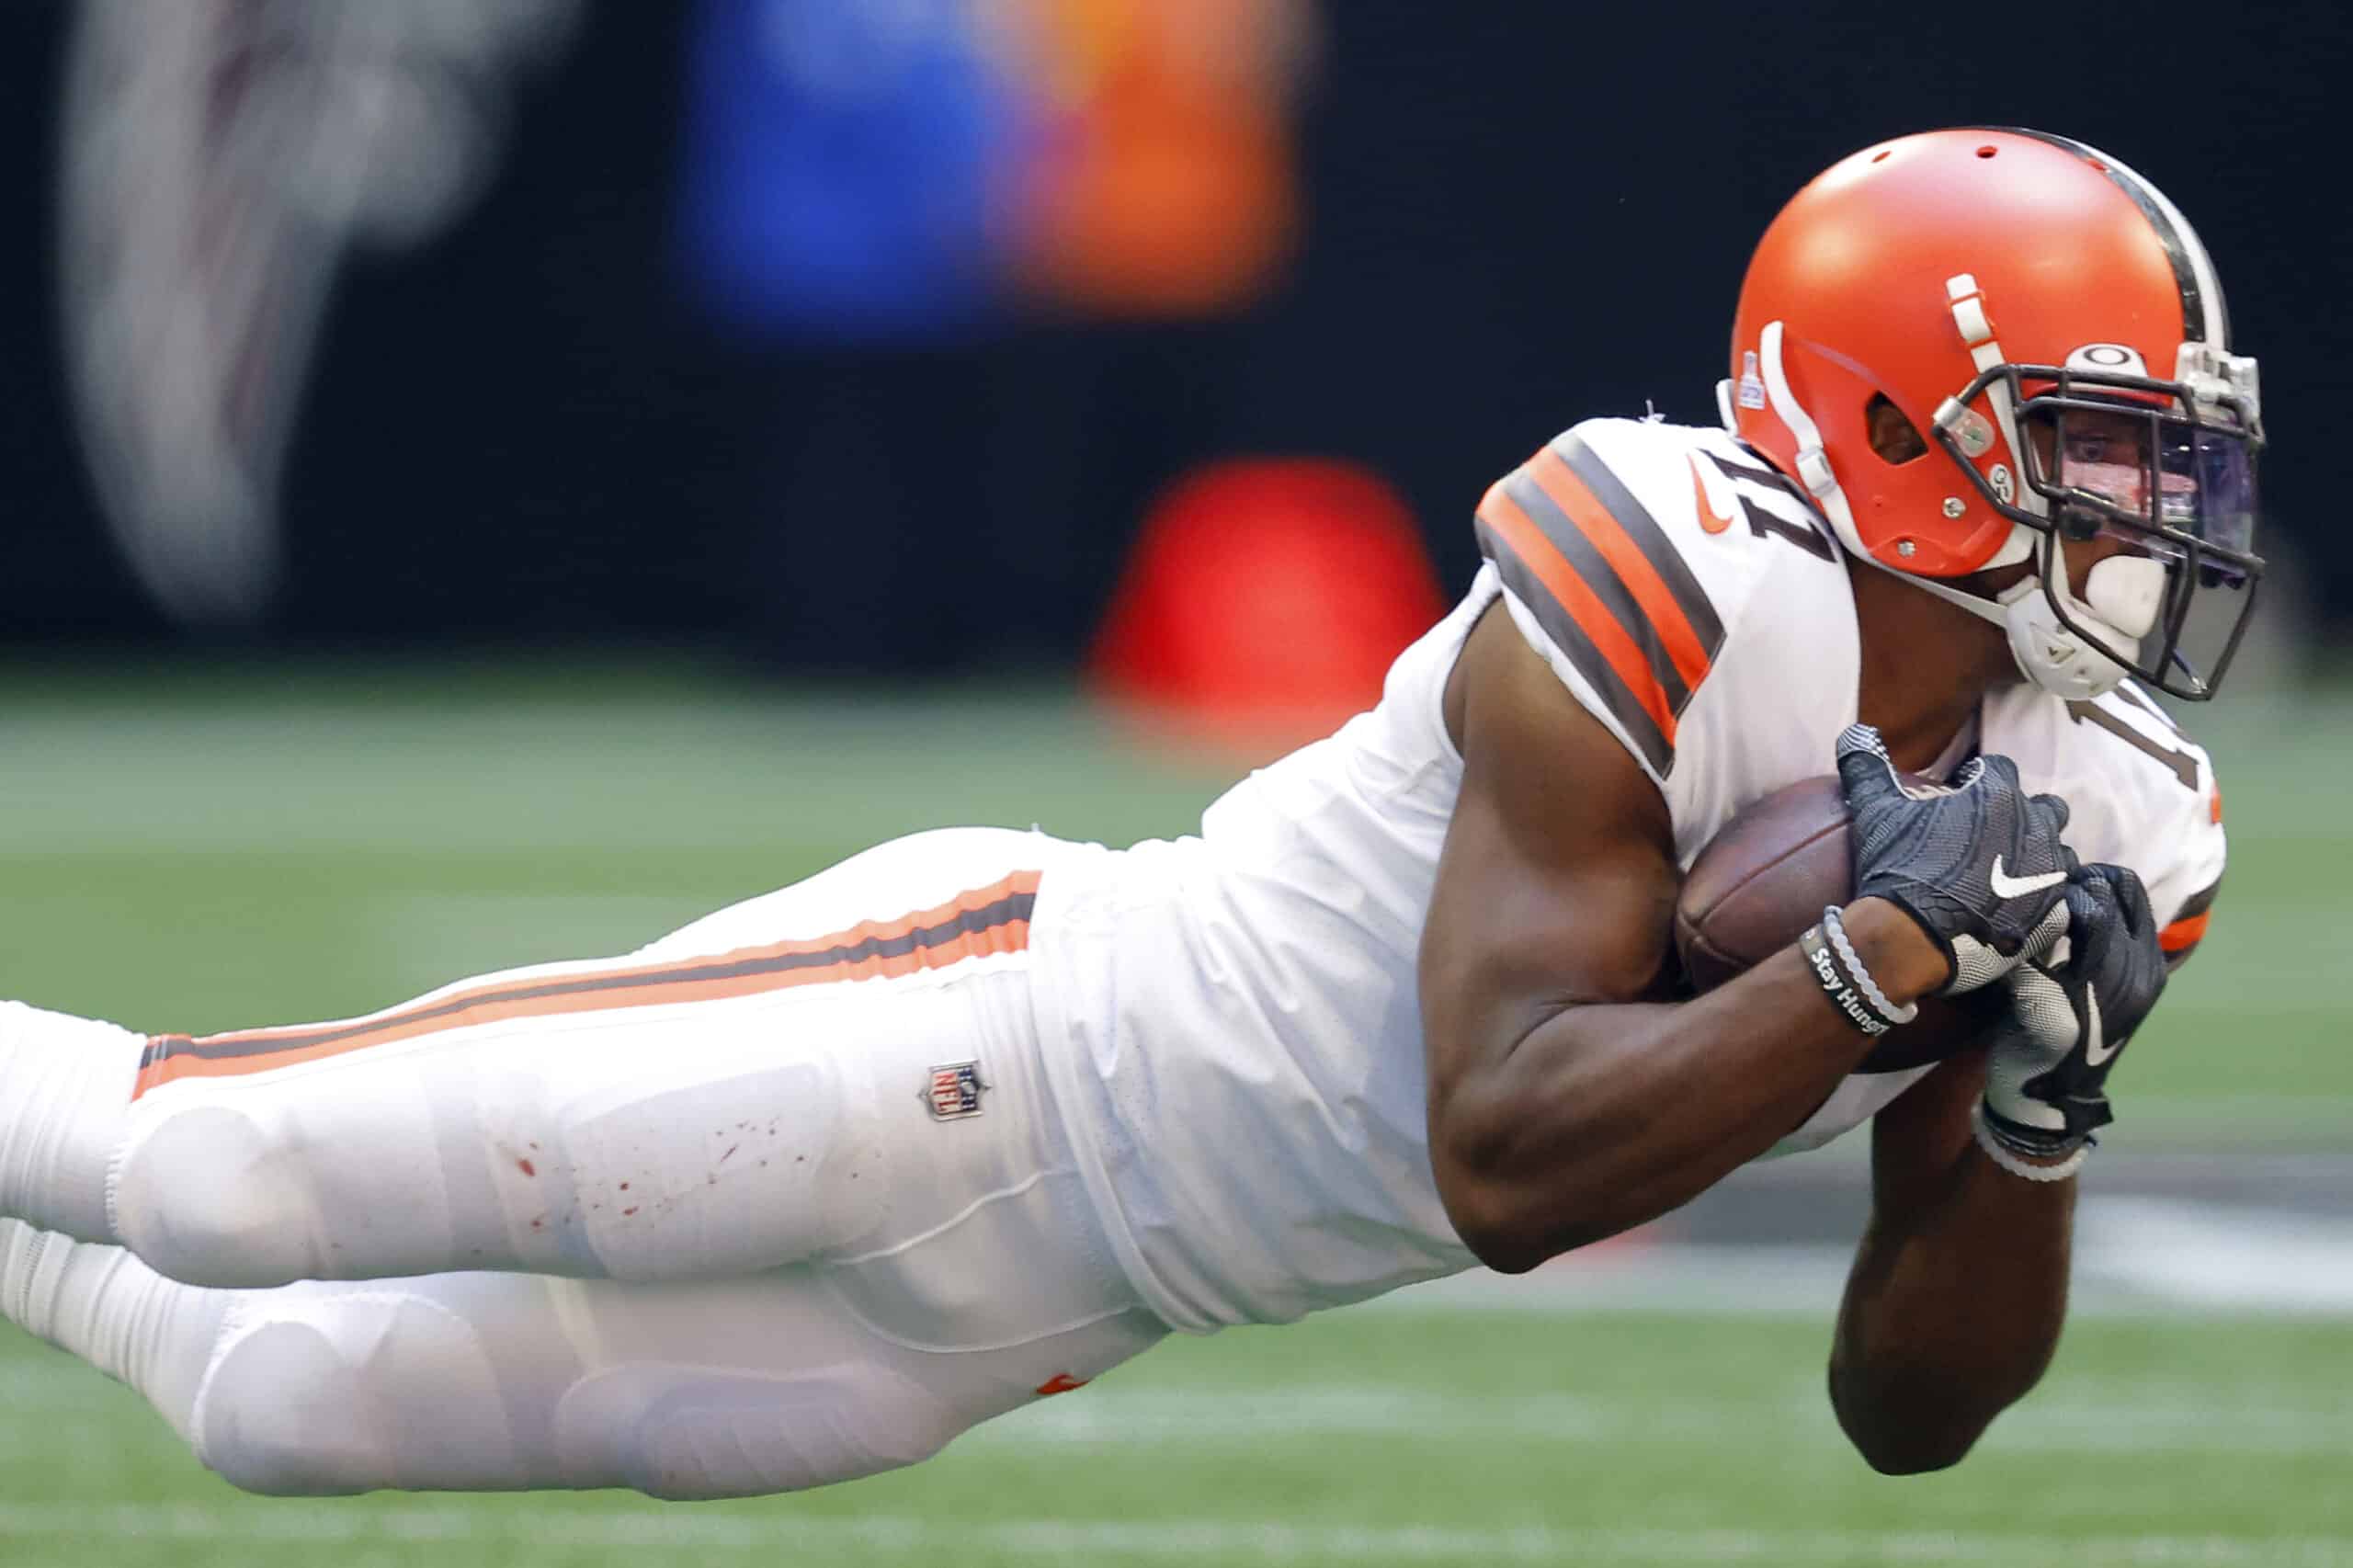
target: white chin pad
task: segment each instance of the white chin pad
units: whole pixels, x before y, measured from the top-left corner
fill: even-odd
[[[2069,596],[2070,614],[2082,629],[2075,631],[2063,625],[2038,576],[2027,576],[1998,597],[2011,647],[2020,670],[2035,687],[2071,701],[2089,700],[2112,688],[2128,673],[2120,660],[2129,654],[2136,640],[2108,624],[2085,603]]]
[[[2165,562],[2145,557],[2119,555],[2106,558],[2094,564],[2086,577],[2086,601],[2101,621],[2135,642],[2146,635],[2154,624],[2165,593],[2166,575]]]

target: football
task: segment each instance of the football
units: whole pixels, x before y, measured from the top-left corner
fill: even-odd
[[[1677,949],[1692,992],[1707,992],[1798,940],[1829,905],[1847,903],[1854,893],[1849,819],[1836,776],[1799,781],[1756,801],[1735,816],[1701,851],[1682,883],[1674,925]],[[1923,998],[1918,1017],[1885,1035],[1858,1070],[1868,1073],[1897,1071],[1942,1060],[1971,1044],[1999,1021],[2006,999],[2000,987],[1962,996]],[[1928,780],[1906,775],[1906,784],[1927,785]]]

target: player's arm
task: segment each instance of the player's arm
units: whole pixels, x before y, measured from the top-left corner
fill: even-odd
[[[1871,1043],[1833,1008],[1794,946],[1696,1001],[1660,1002],[1671,972],[1670,921],[1680,878],[1667,812],[1658,790],[1619,742],[1576,701],[1499,609],[1472,631],[1449,687],[1449,722],[1465,753],[1462,786],[1437,876],[1418,965],[1427,1057],[1431,1151],[1438,1187],[1462,1240],[1490,1267],[1514,1272],[1675,1210],[1798,1126],[1867,1053]],[[1949,959],[1900,908],[1869,898],[1847,911],[1847,927],[1874,978],[1899,1005],[1945,983]]]
[[[1977,1050],[1949,1060],[1878,1115],[1872,1130],[1872,1214],[1846,1290],[1829,1369],[1830,1397],[1842,1427],[1869,1464],[1886,1474],[1915,1473],[1958,1463],[1995,1416],[2033,1388],[2054,1353],[2065,1314],[2075,1184],[2073,1179],[2034,1184],[2005,1172],[1982,1154],[1972,1135],[1971,1116],[1985,1085],[1985,1052]]]
[[[2065,1314],[2076,1168],[2094,1131],[2113,1119],[2104,1084],[2119,1054],[2162,993],[2167,967],[2157,926],[2137,877],[2114,866],[2090,866],[2078,872],[2063,893],[2069,922],[2064,961],[2028,961],[2007,976],[2012,1018],[1984,1049],[1949,1062],[1880,1114],[1873,1130],[1873,1212],[1845,1294],[1830,1368],[1830,1394],[1843,1428],[1873,1468],[1898,1474],[1956,1464],[1999,1414],[2034,1386],[2054,1354]]]

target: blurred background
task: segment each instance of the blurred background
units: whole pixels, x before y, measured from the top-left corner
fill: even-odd
[[[2266,382],[2266,609],[2222,703],[2182,715],[2220,761],[2234,857],[2212,932],[2118,1080],[2121,1123],[2086,1180],[2076,1324],[2049,1385],[1951,1476],[1882,1483],[1842,1448],[1819,1390],[1830,1314],[1865,1205],[1859,1146],[1752,1170],[1662,1225],[1521,1281],[1476,1276],[1294,1329],[1172,1346],[1091,1390],[986,1427],[916,1473],[754,1506],[663,1510],[631,1498],[263,1505],[214,1483],[121,1392],[11,1334],[0,1338],[0,1564],[605,1562],[790,1553],[817,1562],[2074,1562],[2353,1565],[2353,1062],[2337,990],[2353,844],[2339,782],[2353,764],[2353,538],[2337,515],[2353,325],[2341,278],[2353,237],[2326,103],[2353,37],[2340,7],[2240,6],[2224,21],[1839,6],[1588,7],[1454,0],[11,0],[0,16],[0,940],[11,994],[155,1029],[200,1030],[360,1012],[468,971],[619,949],[905,830],[996,822],[1117,842],[1183,830],[1247,762],[1370,699],[1386,660],[1470,581],[1470,510],[1487,483],[1559,428],[1595,413],[1711,421],[1740,272],[1765,222],[1818,168],[1872,138],[1943,123],[2029,123],[2104,146],[2157,181],[2201,230]],[[1215,744],[1139,718],[1141,698],[1223,716]]]
[[[1400,495],[1449,591],[1475,566],[1467,516],[1490,480],[1566,423],[1605,411],[1710,421],[1733,297],[1754,236],[1803,178],[1873,136],[1946,122],[2032,122],[2108,147],[2154,176],[2200,226],[2225,277],[2237,339],[2266,361],[2269,546],[2301,565],[2265,588],[2338,630],[2353,616],[2353,533],[2336,525],[2328,415],[2348,391],[2348,319],[2334,287],[2353,220],[2313,169],[2344,22],[2320,6],[2187,41],[2163,27],[2090,28],[2018,65],[1977,46],[1974,17],[1872,19],[1854,6],[1777,6],[1768,32],[1674,5],[1598,18],[1574,7],[1365,0],[696,0],[638,6],[565,0],[21,0],[0,10],[0,181],[17,214],[0,261],[0,474],[19,525],[0,539],[16,645],[395,649],[635,642],[737,652],[790,672],[1066,671],[1089,644],[1153,499],[1200,466],[1243,456],[1313,457],[1358,465]]]

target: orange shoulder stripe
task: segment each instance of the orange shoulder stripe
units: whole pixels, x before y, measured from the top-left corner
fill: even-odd
[[[1653,626],[1688,689],[1696,689],[1711,668],[1711,656],[1665,582],[1617,518],[1557,453],[1546,446],[1527,465],[1528,473],[1585,535],[1624,583]]]
[[[1664,688],[1641,649],[1574,567],[1498,482],[1487,491],[1477,514],[1511,548],[1593,643],[1671,746],[1677,732],[1677,716]]]

